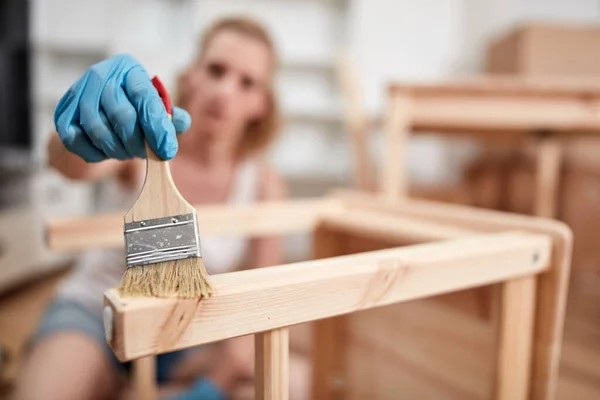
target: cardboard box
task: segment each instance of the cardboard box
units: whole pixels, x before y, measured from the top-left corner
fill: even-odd
[[[486,56],[485,67],[487,72],[499,74],[543,75],[553,75],[583,77],[595,77],[600,78],[600,25],[564,24],[536,23],[521,26],[499,37],[490,43]]]

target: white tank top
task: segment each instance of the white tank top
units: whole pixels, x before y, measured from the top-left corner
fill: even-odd
[[[92,312],[102,314],[103,294],[107,289],[119,286],[124,270],[124,254],[123,249],[116,250],[108,249],[94,249],[85,252],[79,257],[73,270],[60,285],[57,294],[59,298],[76,301],[89,308]],[[249,241],[243,237],[209,236],[201,236],[200,241],[203,260],[209,274],[215,274],[232,271],[240,267],[247,253]],[[239,166],[228,200],[228,204],[241,204],[254,202],[258,199],[259,173],[258,163],[253,160],[247,160]],[[139,187],[127,190],[115,180],[110,180],[102,184],[97,197],[97,204],[95,208],[99,212],[121,211],[126,210],[133,205],[139,192]]]

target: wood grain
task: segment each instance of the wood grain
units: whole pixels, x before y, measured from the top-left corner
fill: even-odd
[[[289,332],[287,328],[280,328],[260,333],[255,334],[255,389],[256,399],[273,400],[287,400],[289,396]]]
[[[147,356],[133,361],[133,383],[135,387],[136,398],[146,400],[159,400],[159,392],[158,385],[155,379],[156,375],[156,357],[152,356]]]
[[[536,283],[534,277],[525,277],[502,283],[502,310],[499,343],[497,350],[498,354],[497,381],[496,386],[496,400],[528,400],[530,391],[530,386],[532,345],[535,316],[535,295]]]
[[[347,349],[346,336],[347,315],[327,318],[315,321],[312,334],[313,340],[312,362],[313,366],[312,373],[312,398],[316,400],[327,399],[342,399],[347,395],[346,388]],[[313,259],[323,259],[342,255],[347,244],[345,236],[321,223],[315,231],[313,237]]]
[[[125,214],[124,219],[126,223],[136,221],[191,213],[195,213],[195,208],[185,200],[178,190],[172,178],[170,170],[169,161],[160,159],[154,152],[146,141],[145,145],[146,151],[146,177],[141,191],[136,201],[131,209]]]
[[[320,199],[305,199],[286,201],[275,201],[241,205],[197,205],[195,209],[198,221],[199,236],[254,236],[302,233],[311,231],[323,213],[343,212],[340,202],[335,199]],[[101,214],[77,216],[56,216],[46,219],[46,244],[52,251],[79,251],[91,248],[123,248],[123,213],[101,213]]]
[[[418,84],[395,82],[390,83],[389,90],[391,98],[409,97],[413,108],[408,125],[412,131],[440,132],[444,134],[455,133],[489,139],[505,138],[507,134],[523,138],[541,130],[556,132],[570,137],[582,134],[596,135],[600,127],[600,117],[597,112],[597,100],[600,96],[600,82],[587,79],[537,79],[530,77],[508,78],[483,76],[478,79],[457,79],[450,81],[436,83]],[[389,124],[389,114],[384,117],[384,124]]]
[[[494,372],[490,367],[495,346],[491,325],[485,320],[463,312],[434,299],[419,300],[353,313],[349,319],[351,325],[343,332],[348,335],[347,384],[347,399],[410,400],[437,400],[444,398],[471,400],[490,400],[489,388]],[[555,400],[597,400],[600,396],[600,323],[597,317],[600,312],[600,285],[584,272],[575,268],[573,272],[590,285],[570,290],[558,386]],[[15,368],[26,353],[22,352],[46,305],[63,275],[58,275],[29,285],[0,298],[0,335],[2,342],[10,351],[8,369],[3,376],[9,386],[13,383]],[[301,344],[303,350],[311,351],[309,323],[293,327],[290,331],[290,346]],[[7,394],[0,389],[0,397]]]
[[[573,136],[579,133],[595,133],[600,127],[600,120],[595,109],[586,102],[579,99],[567,98],[556,98],[525,99],[518,97],[501,97],[495,96],[485,97],[459,96],[454,97],[424,96],[420,98],[411,98],[412,104],[412,112],[411,119],[407,122],[410,129],[417,131],[461,132],[468,136],[485,138],[491,133],[499,136],[510,134],[520,137],[526,137],[539,130],[550,130],[560,132],[566,135]]]
[[[390,86],[392,91],[410,91],[416,95],[425,95],[436,94],[441,96],[448,95],[464,94],[484,96],[493,95],[513,95],[525,97],[534,96],[557,97],[577,97],[586,98],[594,96],[600,96],[600,80],[584,77],[568,77],[518,76],[510,75],[504,76],[496,74],[494,76],[486,75],[433,83],[414,84],[394,83]]]
[[[105,303],[114,309],[114,337],[110,344],[117,357],[123,361],[225,339],[385,305],[498,282],[517,277],[540,273],[548,267],[551,243],[546,236],[509,232],[399,248],[217,275],[213,276],[214,295],[198,304],[194,317],[175,344],[161,347],[157,338],[165,335],[164,326],[178,305],[178,299],[138,298],[121,298],[113,288],[105,293]]]
[[[555,217],[557,211],[558,191],[560,183],[560,175],[562,163],[562,152],[563,150],[561,140],[557,137],[551,136],[539,138],[537,142],[537,162],[535,200],[534,211],[537,216],[552,218]]]
[[[553,243],[551,268],[539,276],[537,284],[536,317],[534,339],[534,357],[532,365],[532,376],[533,384],[531,398],[535,400],[549,400],[555,398],[561,350],[571,265],[573,242],[572,232],[566,224],[555,220],[457,205],[438,203],[430,201],[405,199],[394,204],[384,204],[373,195],[354,191],[338,191],[337,197],[355,206],[387,213],[389,216],[402,215],[426,219],[484,232],[490,232],[514,229],[545,235],[552,238]]]
[[[385,154],[380,174],[379,190],[381,194],[386,200],[393,201],[400,197],[406,196],[407,190],[407,176],[405,160],[408,131],[412,119],[413,105],[411,99],[407,93],[397,92],[392,92],[388,97],[385,121]]]
[[[345,213],[333,214],[327,214],[323,216],[321,226],[326,227],[335,231],[354,235],[367,236],[373,239],[380,239],[388,242],[417,243],[453,239],[480,234],[479,231],[462,227],[458,227],[420,218],[414,218],[407,216],[396,216],[392,219],[385,213],[378,212],[374,210],[352,209]]]
[[[343,107],[345,124],[350,140],[355,169],[355,188],[362,190],[370,191],[374,188],[373,175],[373,169],[369,159],[369,134],[370,122],[365,112],[363,101],[363,95],[358,74],[348,57],[344,56],[340,56],[336,61],[336,70],[342,94],[341,98]]]

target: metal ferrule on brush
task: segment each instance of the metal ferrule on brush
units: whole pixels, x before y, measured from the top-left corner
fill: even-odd
[[[140,266],[162,262],[172,261],[194,257],[201,257],[197,221],[195,212],[175,216],[144,220],[126,223],[125,228],[126,263],[127,267]]]

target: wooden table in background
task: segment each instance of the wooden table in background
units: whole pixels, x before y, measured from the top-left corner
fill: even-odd
[[[482,78],[435,84],[412,84],[394,83],[389,84],[386,113],[383,121],[385,128],[385,155],[379,177],[379,190],[390,200],[398,199],[407,194],[408,182],[404,152],[411,132],[427,132],[442,135],[458,135],[475,139],[489,144],[498,143],[520,146],[533,144],[537,162],[535,196],[535,215],[555,218],[556,202],[562,156],[563,143],[600,133],[600,83],[582,80],[505,78],[482,77]]]

